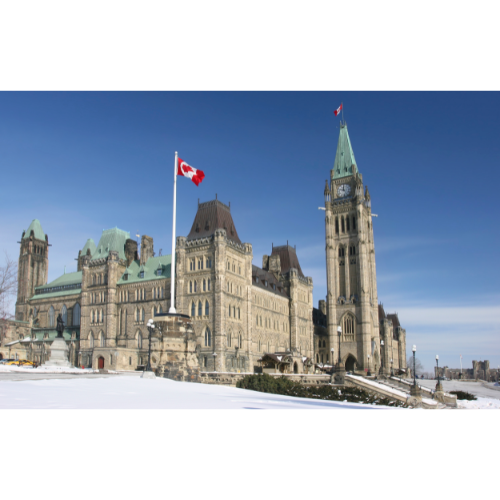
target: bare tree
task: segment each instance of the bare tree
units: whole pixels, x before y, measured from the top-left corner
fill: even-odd
[[[415,357],[415,371],[417,376],[422,374],[423,370],[423,366],[419,359]],[[407,367],[411,369],[411,370],[413,374],[413,356],[409,356],[407,362]]]
[[[16,295],[17,291],[17,262],[9,258],[8,254],[5,252],[5,265],[0,266],[0,320],[10,319],[14,316],[9,311],[10,299]]]

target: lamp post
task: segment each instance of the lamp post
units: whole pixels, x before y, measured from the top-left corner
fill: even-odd
[[[436,391],[442,391],[442,386],[440,382],[439,369],[439,363],[438,365],[439,359],[439,355],[436,355],[436,359],[437,375],[437,379],[438,381],[436,387]]]
[[[330,349],[331,353],[331,360],[332,368],[332,372],[333,374],[334,366],[334,349],[333,347]]]
[[[338,326],[337,329],[339,340],[339,344],[338,349],[339,347],[338,360],[338,368],[340,371],[341,359],[341,353],[340,346],[342,330],[341,326]]]
[[[380,342],[381,346],[381,370],[383,373],[384,363],[384,351],[383,349],[384,345],[384,341],[382,338]]]
[[[393,360],[391,357],[390,361],[391,365],[391,371],[390,373],[392,378],[394,376],[393,367]]]
[[[147,327],[149,334],[149,339],[148,358],[148,362],[145,371],[150,372],[152,371],[151,364],[151,339],[152,333],[155,327],[153,320],[150,318],[147,323]]]
[[[216,359],[217,353],[215,352],[213,353],[214,361],[214,372],[216,372]]]
[[[367,355],[368,361],[367,376],[371,376],[370,365],[370,356],[369,354]]]
[[[416,352],[416,345],[413,345],[412,349],[413,355],[413,366],[414,380],[414,384],[413,385],[415,389],[416,387],[416,373],[415,368],[416,364],[416,360],[415,356]]]

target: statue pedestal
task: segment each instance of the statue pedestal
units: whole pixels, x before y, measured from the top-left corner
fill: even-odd
[[[69,350],[67,346],[66,341],[61,337],[56,337],[52,343],[50,349],[51,353],[48,361],[41,365],[43,367],[54,367],[71,368],[75,368],[68,360],[68,354]]]
[[[156,377],[155,373],[151,371],[144,371],[142,375],[141,374],[141,378],[151,379],[155,379]]]

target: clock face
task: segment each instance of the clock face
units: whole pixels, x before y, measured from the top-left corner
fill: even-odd
[[[351,191],[351,189],[349,185],[347,184],[342,184],[344,185],[340,185],[337,190],[337,195],[340,197],[344,197],[349,195]]]

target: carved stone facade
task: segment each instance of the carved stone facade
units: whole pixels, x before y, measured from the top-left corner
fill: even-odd
[[[327,320],[328,340],[326,349],[334,349],[335,359],[340,355],[340,364],[350,371],[354,371],[379,373],[382,365],[381,340],[387,337],[390,327],[388,323],[380,324],[379,320],[374,243],[370,194],[367,187],[363,187],[363,179],[357,168],[346,125],[341,123],[340,133],[334,165],[329,182],[327,180],[324,192],[325,202],[326,256],[327,270]],[[399,341],[392,335],[390,341],[392,347],[398,355],[398,368],[406,368],[405,355],[405,332],[401,328],[398,332]],[[382,372],[390,373],[390,364],[384,362]],[[384,360],[387,359],[387,346],[384,340]]]

